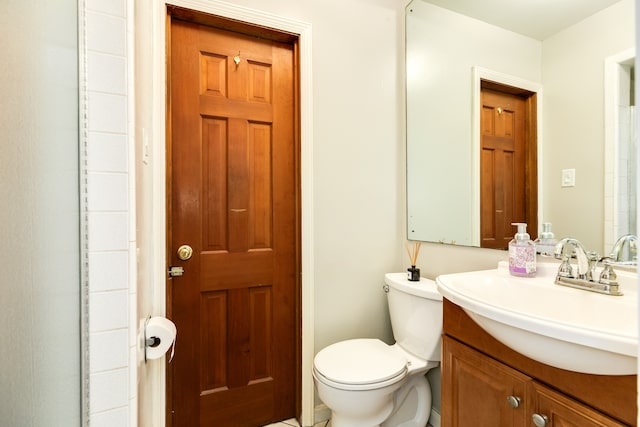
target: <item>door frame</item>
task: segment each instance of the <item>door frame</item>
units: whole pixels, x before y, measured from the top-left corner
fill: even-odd
[[[604,106],[605,116],[604,127],[605,131],[604,154],[604,198],[605,202],[604,237],[603,253],[607,253],[605,248],[612,248],[618,238],[623,234],[619,232],[620,226],[617,207],[620,200],[619,185],[619,167],[618,163],[620,138],[620,116],[618,107],[621,103],[621,91],[626,85],[621,74],[624,67],[635,66],[636,48],[631,48],[621,52],[605,58],[604,79]]]
[[[482,80],[488,80],[503,85],[521,88],[536,94],[536,111],[537,157],[538,161],[537,176],[537,223],[540,224],[540,214],[543,210],[543,171],[540,167],[539,159],[542,159],[543,142],[542,125],[542,115],[543,95],[542,84],[499,72],[476,66],[472,66],[472,112],[471,117],[472,123],[471,128],[472,138],[471,148],[472,210],[472,222],[471,226],[472,236],[471,246],[481,247],[480,224],[480,154],[481,140],[480,105]]]
[[[155,245],[157,251],[153,255],[154,278],[153,282],[154,306],[159,313],[166,314],[166,223],[166,138],[166,26],[168,5],[194,10],[298,35],[299,57],[300,146],[301,190],[301,337],[301,384],[300,421],[302,425],[313,425],[314,407],[314,388],[312,374],[314,350],[314,313],[313,308],[314,280],[313,235],[313,149],[311,55],[311,24],[302,21],[285,18],[266,12],[214,0],[164,0],[153,3],[151,30],[152,53],[148,59],[153,70],[151,77],[154,97],[151,108],[153,140],[150,145],[155,158],[153,164],[153,218],[151,218],[154,234],[162,244]],[[166,372],[160,369],[158,383],[162,385],[162,391],[155,399],[162,410],[162,426],[167,424],[164,416],[166,405]]]

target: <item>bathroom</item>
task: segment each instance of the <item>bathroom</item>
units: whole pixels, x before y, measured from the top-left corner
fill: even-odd
[[[245,7],[295,21],[308,38],[301,47],[311,50],[305,70],[310,86],[303,101],[303,126],[307,126],[303,144],[303,222],[303,267],[307,275],[303,295],[304,338],[311,352],[346,338],[370,336],[392,341],[382,284],[385,273],[406,269],[406,232],[404,39],[405,1],[392,0],[327,0],[317,2],[238,0],[230,3],[246,14]],[[164,314],[164,279],[152,273],[165,270],[153,236],[163,228],[161,219],[149,214],[165,210],[154,191],[158,169],[157,129],[152,127],[153,102],[165,102],[152,96],[133,99],[136,83],[146,81],[162,61],[163,46],[152,35],[158,35],[159,8],[153,1],[94,1],[81,2],[81,18],[86,36],[87,66],[80,75],[87,92],[85,108],[89,122],[81,124],[87,136],[86,187],[89,202],[86,208],[88,244],[83,260],[88,305],[82,315],[92,319],[71,337],[56,331],[43,337],[32,330],[9,327],[16,332],[4,337],[16,345],[4,346],[3,359],[18,368],[36,347],[44,355],[52,339],[69,339],[69,352],[51,359],[52,365],[38,360],[33,385],[49,380],[68,360],[81,358],[72,347],[82,333],[89,356],[86,405],[76,408],[97,426],[159,426],[164,417],[163,368],[158,362],[143,363],[136,345],[140,324],[147,316]],[[15,201],[12,210],[4,212],[2,235],[11,237],[2,254],[12,263],[2,283],[12,295],[4,301],[31,301],[43,276],[52,281],[45,295],[63,303],[69,292],[54,287],[56,280],[78,265],[63,268],[76,248],[64,238],[79,233],[63,214],[51,227],[50,220],[35,216],[24,222],[39,194],[19,199],[11,188],[33,187],[74,168],[66,164],[35,158],[36,165],[71,169],[36,169],[17,152],[5,153],[3,146],[3,199]],[[505,255],[498,251],[424,243],[419,261],[424,276],[494,267]],[[33,415],[30,425],[74,425],[67,418],[70,404],[57,404],[27,391],[16,393],[24,404],[3,393],[3,415],[8,407],[18,408],[9,415],[20,416],[21,405],[38,406],[45,413]],[[150,74],[132,74],[133,46],[150,62]],[[10,315],[29,324],[43,319],[27,315],[32,308],[16,305],[24,316]],[[3,28],[15,30],[20,23],[14,12],[0,14],[7,20]],[[64,50],[38,56],[49,64],[64,54],[73,60],[73,53]],[[56,200],[45,199],[45,209],[61,204],[59,189],[53,189]],[[134,9],[153,16],[133,22]],[[64,394],[78,406],[79,389]],[[69,310],[67,321],[73,330],[78,314]],[[213,6],[218,2],[183,2],[175,4]],[[65,2],[67,13],[74,13],[76,2]],[[54,16],[55,11],[41,8],[40,17]],[[313,398],[308,391],[303,396],[308,407]],[[77,200],[63,200],[72,211]],[[36,262],[34,255],[47,258],[48,263]],[[5,161],[24,168],[5,168]],[[30,277],[18,274],[21,270],[33,272]],[[44,313],[42,302],[32,305]],[[304,425],[310,425],[312,414],[308,414]],[[136,200],[136,191],[147,199]],[[41,423],[43,415],[53,422]]]

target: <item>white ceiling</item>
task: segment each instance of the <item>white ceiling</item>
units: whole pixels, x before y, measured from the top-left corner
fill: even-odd
[[[561,30],[574,24],[621,0],[423,0],[427,2],[492,24],[539,40],[543,40]]]

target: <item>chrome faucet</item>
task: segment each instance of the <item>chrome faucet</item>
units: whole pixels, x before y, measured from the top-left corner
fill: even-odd
[[[555,258],[563,261],[559,273],[564,277],[573,277],[572,268],[568,260],[575,254],[577,261],[577,278],[585,279],[590,270],[589,265],[590,264],[589,257],[584,247],[577,239],[571,238],[562,238],[556,245],[554,252]]]
[[[612,268],[609,258],[604,259],[605,268],[597,281],[594,278],[596,266],[599,260],[599,255],[595,252],[588,252],[578,240],[573,238],[564,238],[556,244],[554,251],[554,256],[562,261],[556,277],[555,283],[561,285],[611,295],[623,295],[619,289],[619,285],[616,279],[616,275]],[[573,275],[573,268],[569,260],[575,255],[577,262],[577,274]]]
[[[615,244],[609,257],[614,264],[623,265],[637,265],[637,255],[638,237],[634,235],[628,234],[619,238]]]

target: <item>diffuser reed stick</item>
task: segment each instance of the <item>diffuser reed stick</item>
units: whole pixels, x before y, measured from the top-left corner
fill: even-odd
[[[411,266],[415,267],[419,253],[421,245],[421,241],[416,241],[418,242],[413,242],[411,249],[408,241],[406,244],[406,249],[410,260]]]

